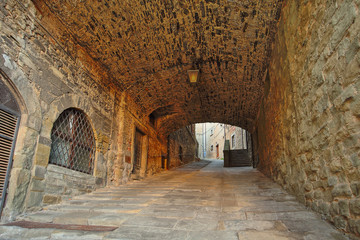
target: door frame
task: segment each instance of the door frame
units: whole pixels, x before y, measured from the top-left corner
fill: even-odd
[[[137,173],[140,178],[144,178],[146,175],[147,166],[148,150],[148,135],[136,124],[135,124],[133,132],[132,143],[133,141],[132,148],[131,156],[132,160],[131,162],[132,166],[132,169],[130,173],[135,175]],[[136,138],[136,132],[139,132],[141,135],[141,153],[139,165],[139,170],[134,172],[135,166],[136,148]]]

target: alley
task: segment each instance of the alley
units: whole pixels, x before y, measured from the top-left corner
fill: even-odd
[[[68,200],[59,205],[50,206],[39,212],[21,216],[17,220],[48,223],[78,225],[113,226],[117,228],[112,231],[97,231],[65,230],[50,228],[27,229],[14,226],[0,226],[0,239],[162,239],[224,239],[228,240],[237,239],[327,239],[347,239],[330,225],[324,221],[316,214],[308,210],[269,179],[253,168],[222,168],[223,162],[218,160],[208,161],[204,160],[153,176],[140,181],[136,181],[117,187],[102,188],[90,194],[78,196]]]

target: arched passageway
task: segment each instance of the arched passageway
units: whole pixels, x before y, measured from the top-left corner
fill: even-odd
[[[360,115],[359,111],[360,33],[359,0],[334,1],[256,0],[204,0],[74,1],[6,0],[0,2],[0,73],[8,76],[10,85],[17,89],[21,105],[21,121],[10,176],[7,199],[0,221],[12,221],[19,214],[33,211],[106,186],[120,186],[134,179],[142,179],[196,160],[197,143],[194,128],[194,123],[209,122],[220,122],[241,127],[251,135],[252,158],[260,171],[278,183],[306,206],[317,212],[343,232],[356,237],[360,237],[360,152],[359,143]],[[67,109],[78,109],[86,115],[94,136],[91,154],[84,154],[84,163],[91,163],[89,172],[71,168],[71,164],[55,165],[50,158],[56,139],[52,137],[52,130],[58,118]],[[188,73],[197,73],[198,77],[190,78]],[[90,147],[81,143],[80,149]]]

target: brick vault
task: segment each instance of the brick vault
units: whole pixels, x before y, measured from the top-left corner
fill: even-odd
[[[159,119],[159,131],[166,134],[189,124],[207,121],[227,123],[249,129],[253,128],[263,92],[264,76],[270,55],[271,45],[276,29],[276,23],[280,17],[281,1],[214,1],[97,1],[90,5],[84,1],[34,1],[36,6],[44,17],[42,21],[54,31],[69,53],[76,55],[79,47],[83,49],[87,57],[92,59],[103,71],[104,83],[109,82],[116,87],[117,91],[128,93],[139,107],[141,114],[146,117],[153,112]],[[190,69],[200,69],[200,79],[197,84],[189,84],[187,73]]]

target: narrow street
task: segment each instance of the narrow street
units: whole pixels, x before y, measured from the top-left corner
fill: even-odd
[[[276,184],[255,169],[249,167],[243,168],[222,168],[223,161],[215,160],[205,161],[189,164],[184,167],[162,173],[145,179],[141,181],[136,181],[117,187],[111,187],[100,189],[90,194],[78,196],[59,205],[50,206],[39,212],[21,216],[16,220],[71,225],[113,226],[117,228],[112,231],[92,231],[45,228],[30,229],[13,226],[0,226],[0,239],[161,239],[217,239],[222,240],[249,239],[253,240],[260,239],[312,239],[316,240],[347,239],[330,225],[324,221],[316,214],[308,210],[293,197],[289,195]]]

